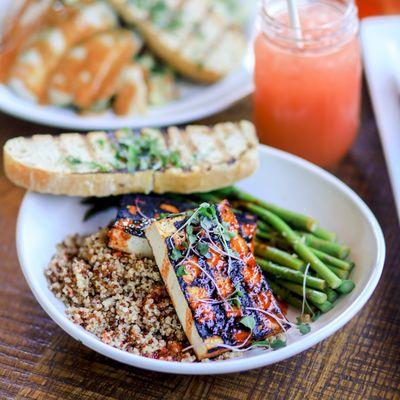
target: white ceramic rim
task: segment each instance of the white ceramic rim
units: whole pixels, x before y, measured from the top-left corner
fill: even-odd
[[[67,318],[65,314],[56,309],[52,304],[48,302],[46,297],[30,277],[31,272],[27,269],[23,254],[18,238],[23,218],[25,197],[21,205],[20,212],[18,216],[16,234],[17,254],[25,278],[34,295],[42,307],[47,313],[63,330],[86,346],[99,353],[120,362],[136,367],[159,372],[190,375],[199,375],[222,374],[243,371],[266,366],[289,358],[313,346],[329,336],[342,327],[359,312],[371,296],[379,281],[383,268],[385,256],[385,244],[382,231],[374,215],[365,203],[355,192],[333,175],[305,160],[280,150],[260,144],[260,152],[277,156],[291,163],[301,167],[329,182],[348,197],[360,210],[368,223],[371,227],[377,242],[377,252],[374,269],[370,278],[362,291],[345,313],[341,314],[314,333],[303,337],[301,341],[275,351],[246,358],[240,358],[216,362],[200,363],[172,362],[152,359],[126,352],[110,346],[102,342],[96,337],[75,324]]]
[[[82,117],[78,115],[64,115],[60,112],[46,111],[42,106],[28,103],[23,99],[19,99],[16,104],[3,100],[0,95],[0,111],[12,116],[31,122],[62,129],[68,129],[80,131],[91,130],[118,129],[127,127],[135,129],[148,126],[159,127],[176,124],[181,124],[213,115],[227,108],[236,102],[249,95],[253,92],[254,86],[252,80],[252,75],[246,71],[242,73],[237,82],[233,83],[220,92],[214,88],[206,88],[207,92],[200,96],[194,96],[193,101],[187,100],[184,104],[177,106],[178,112],[174,111],[173,101],[167,105],[170,112],[157,116],[106,117],[105,119],[101,117]],[[3,85],[0,84],[0,90],[10,90]]]
[[[386,46],[382,46],[380,50],[381,58],[383,64],[388,67],[383,68],[375,61],[376,53],[374,43],[368,40],[370,36],[376,35],[376,29],[380,28],[379,37],[387,40],[394,25],[400,33],[400,15],[394,15],[392,16],[377,16],[365,18],[361,21],[360,35],[363,53],[364,68],[374,112],[380,138],[390,179],[398,216],[400,223],[400,170],[399,166],[400,152],[400,140],[396,119],[396,114],[388,110],[387,103],[387,98],[393,98],[394,107],[398,107],[398,100],[400,88],[400,83],[397,91],[395,80],[391,75],[394,71],[392,67],[392,60]],[[381,104],[382,98],[386,98],[386,102]],[[391,38],[395,39],[396,35]]]

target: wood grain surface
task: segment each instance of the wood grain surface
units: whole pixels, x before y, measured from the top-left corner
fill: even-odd
[[[0,399],[181,399],[297,399],[301,400],[320,399],[400,399],[400,233],[387,173],[368,96],[364,92],[362,126],[357,140],[348,156],[331,171],[350,186],[365,200],[377,217],[384,231],[387,247],[387,256],[383,276],[375,293],[361,312],[349,323],[332,337],[309,350],[290,359],[268,367],[238,374],[198,377],[168,375],[150,372],[119,364],[86,348],[63,332],[44,312],[34,298],[25,281],[18,264],[15,247],[15,224],[19,206],[24,192],[10,184],[1,171],[0,182],[0,390]],[[38,126],[0,114],[0,139],[2,144],[10,137],[34,133],[59,132],[59,130]],[[245,99],[228,110],[204,121],[206,123],[251,117],[251,99]]]

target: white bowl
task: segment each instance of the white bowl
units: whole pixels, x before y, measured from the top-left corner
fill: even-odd
[[[87,222],[81,222],[86,207],[81,204],[79,198],[58,197],[33,193],[27,193],[21,206],[17,226],[17,247],[19,259],[25,277],[33,293],[43,308],[57,324],[69,334],[90,348],[108,357],[133,366],[156,371],[180,374],[215,374],[235,372],[265,366],[288,358],[305,350],[331,335],[349,321],[362,308],[373,292],[381,275],[385,254],[385,242],[380,227],[371,211],[355,193],[335,177],[308,162],[284,152],[260,145],[261,166],[255,174],[238,185],[246,191],[280,205],[315,217],[325,227],[338,233],[340,241],[350,245],[356,266],[351,275],[357,286],[350,294],[339,299],[333,310],[321,316],[312,326],[311,332],[304,336],[294,333],[288,334],[288,346],[275,351],[256,350],[246,353],[242,358],[204,363],[183,363],[162,361],[139,356],[111,347],[69,320],[64,313],[64,306],[49,289],[43,272],[55,250],[55,245],[68,234],[93,232],[100,226],[106,225],[113,216],[114,211],[103,212]]]

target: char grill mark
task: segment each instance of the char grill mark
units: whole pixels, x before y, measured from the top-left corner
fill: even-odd
[[[137,236],[141,238],[145,237],[144,231],[152,222],[160,217],[160,215],[169,213],[173,214],[193,209],[196,206],[192,203],[179,201],[164,196],[152,195],[133,194],[122,196],[122,197],[116,218],[111,229],[115,229],[120,231],[129,236]],[[256,217],[248,213],[238,213],[236,216],[240,225],[239,230],[240,234],[246,241],[252,250],[257,227],[257,221]]]
[[[269,313],[277,316],[280,320],[286,320],[278,305],[262,273],[260,268],[257,264],[255,258],[251,249],[241,235],[237,234],[229,241],[229,247],[240,255],[240,257],[245,263],[237,273],[241,278],[240,280],[244,288],[245,293],[248,295],[252,308],[263,310]],[[259,311],[255,312],[258,324],[253,332],[254,339],[261,339],[280,327],[275,319]],[[233,230],[240,234],[240,228],[238,222],[227,201],[223,201],[218,206],[218,216],[222,222],[228,223]]]
[[[122,230],[127,234],[141,237],[145,236],[144,231],[152,222],[164,214],[173,214],[185,211],[193,208],[194,207],[192,203],[186,203],[177,201],[163,196],[151,195],[134,194],[132,195],[127,195],[122,197],[119,209],[114,223],[113,228]]]

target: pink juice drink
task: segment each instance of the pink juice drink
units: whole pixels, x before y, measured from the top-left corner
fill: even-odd
[[[255,72],[254,118],[258,133],[262,142],[298,155],[322,166],[331,165],[345,155],[355,138],[359,123],[361,79],[361,62],[358,35],[358,22],[355,7],[336,0],[297,1],[301,26],[301,39],[290,26],[285,1],[271,0],[264,2],[261,30],[255,42],[255,53],[256,57]]]

